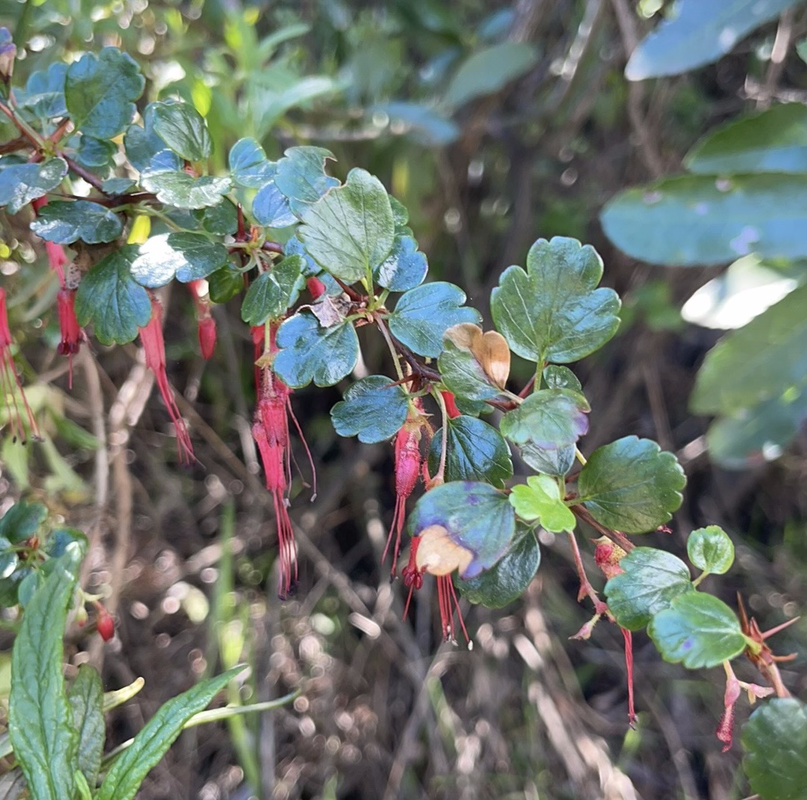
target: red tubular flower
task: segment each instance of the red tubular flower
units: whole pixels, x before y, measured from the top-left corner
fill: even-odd
[[[449,417],[453,419],[461,415],[461,413],[457,407],[454,394],[449,391],[442,391],[441,393],[446,406],[446,411]]]
[[[8,320],[5,289],[0,288],[0,389],[6,409],[14,440],[25,441],[26,431],[17,397],[19,396],[25,409],[31,434],[36,440],[41,438],[35,418],[23,391],[10,349],[13,343]]]
[[[326,291],[326,286],[318,277],[311,277],[307,279],[307,288],[313,300],[318,300]]]
[[[146,366],[155,374],[159,390],[174,425],[176,435],[180,461],[189,464],[195,459],[189,433],[177,406],[167,379],[165,349],[165,345],[162,328],[162,305],[158,299],[152,296],[152,313],[150,321],[146,326],[139,329],[141,342],[144,350]]]
[[[105,607],[99,603],[96,603],[96,609],[97,613],[96,622],[96,628],[98,633],[105,642],[110,641],[114,636],[115,629],[114,620]]]
[[[69,358],[68,385],[72,390],[72,357],[79,352],[80,345],[83,335],[76,316],[75,307],[76,290],[62,288],[57,295],[57,304],[61,333],[61,340],[56,351],[61,355],[65,355]]]
[[[196,311],[200,349],[203,358],[210,359],[214,354],[217,338],[216,322],[212,316],[212,309],[207,289],[207,282],[203,280],[193,280],[188,285],[193,298]]]
[[[278,378],[264,360],[265,355],[273,356],[278,350],[275,340],[278,322],[271,322],[268,328],[268,353],[265,352],[267,327],[261,326],[251,328],[256,357],[256,379],[258,390],[258,404],[252,428],[252,434],[258,448],[264,468],[266,488],[272,495],[278,535],[280,574],[278,593],[282,600],[287,597],[298,577],[297,550],[291,521],[288,512],[288,492],[291,482],[291,456],[289,426],[290,417],[302,439],[313,469],[313,461],[299,425],[292,411],[290,401],[291,389]]]

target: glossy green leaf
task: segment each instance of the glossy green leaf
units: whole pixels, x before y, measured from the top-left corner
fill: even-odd
[[[116,143],[113,141],[98,139],[94,137],[86,135],[82,135],[80,139],[76,159],[79,163],[93,170],[98,171],[104,168],[111,166],[113,158],[118,150]]]
[[[4,580],[10,577],[15,571],[19,563],[19,558],[16,551],[5,537],[0,537],[0,580]]]
[[[670,607],[674,598],[686,592],[694,591],[689,569],[683,561],[670,553],[655,548],[637,547],[620,560],[619,565],[624,572],[608,580],[604,590],[609,607],[619,625],[627,630],[636,631],[646,627],[656,614]]]
[[[252,204],[252,212],[255,219],[258,224],[274,228],[280,228],[287,227],[296,223],[297,219],[292,211],[288,200],[277,187],[273,179],[262,187],[256,194]]]
[[[143,126],[132,125],[127,128],[124,138],[124,149],[131,164],[142,176],[164,172],[178,172],[182,167],[181,160],[154,131],[154,104],[150,104],[145,110],[143,116]]]
[[[494,427],[483,421],[471,416],[462,415],[447,421],[448,435],[445,478],[448,482],[465,480],[487,482],[498,488],[504,488],[505,482],[514,474],[509,448],[501,435]],[[428,460],[430,474],[435,475],[439,467],[443,437],[442,427],[433,436],[429,451]]]
[[[657,29],[643,40],[631,56],[624,74],[628,80],[637,81],[655,77],[680,74],[718,60],[722,56],[732,50],[739,41],[756,28],[779,15],[783,11],[795,5],[800,0],[680,0],[674,15],[660,24]]]
[[[71,711],[66,694],[62,672],[64,630],[68,606],[73,594],[75,576],[59,562],[46,581],[29,602],[13,647],[11,695],[9,701],[9,731],[15,755],[21,766],[33,797],[37,800],[73,800],[74,774],[77,764],[78,735],[73,725]]]
[[[470,556],[467,566],[460,573],[460,578],[467,580],[478,576],[495,564],[506,553],[515,532],[515,515],[506,495],[486,483],[463,481],[442,484],[432,489],[421,497],[409,517],[406,528],[411,536],[419,536],[434,525],[444,529],[453,546],[462,550]]]
[[[242,274],[236,270],[229,267],[225,267],[212,273],[208,276],[209,294],[210,298],[214,303],[221,304],[225,303],[238,294],[244,289],[244,279]]]
[[[134,102],[140,97],[145,86],[145,80],[136,61],[127,54],[114,47],[105,47],[98,54],[86,53],[68,67],[65,82],[65,94],[67,109],[77,129],[83,133],[102,139],[111,139],[123,132],[132,119],[136,110]]]
[[[807,289],[807,285],[796,289],[743,327],[725,336],[708,354],[699,372],[690,403],[696,413],[732,413],[770,399],[780,397],[788,387],[801,385],[807,372]]]
[[[298,234],[312,258],[327,272],[340,279],[352,283],[370,277],[373,269],[389,255],[394,241],[394,222],[388,194],[378,179],[361,169],[352,169],[345,184],[330,191],[306,211]]]
[[[641,533],[653,530],[669,520],[682,501],[681,491],[686,483],[685,475],[675,456],[669,452],[663,452],[654,441],[628,436],[599,448],[591,455],[578,477],[578,502],[582,502],[595,519],[607,527],[629,533]]]
[[[67,164],[62,158],[55,158],[39,163],[17,163],[9,158],[0,159],[0,206],[6,206],[9,214],[15,214],[33,200],[43,196],[59,185],[67,174]]]
[[[261,273],[255,281],[251,284],[242,304],[241,313],[242,320],[251,326],[263,325],[269,318],[278,319],[285,315],[287,310],[295,301],[299,293],[299,281],[304,263],[302,257],[293,255],[285,258],[265,272]]]
[[[559,484],[555,479],[547,475],[528,476],[527,484],[515,485],[510,495],[510,502],[520,518],[526,521],[538,521],[541,526],[548,531],[558,533],[566,531],[573,532],[577,519],[563,501]]]
[[[573,372],[567,367],[556,365],[549,365],[543,371],[542,376],[547,388],[554,389],[568,389],[582,394],[582,386],[579,380]]]
[[[50,559],[42,565],[42,569],[47,575],[58,558],[72,553],[74,558],[83,559],[89,547],[88,537],[81,531],[75,528],[63,527],[55,530],[48,536],[43,549]]]
[[[582,246],[577,240],[556,236],[550,241],[539,239],[532,245],[527,257],[527,271],[512,265],[500,276],[499,285],[492,292],[491,310],[497,329],[504,335],[513,351],[524,358],[541,364],[546,361],[565,363],[575,361],[597,350],[614,335],[619,324],[620,299],[611,288],[596,288],[602,276],[603,263],[596,251],[590,245]]]
[[[235,234],[238,227],[238,213],[236,207],[231,200],[225,198],[216,205],[195,210],[193,213],[195,218],[200,221],[205,231],[222,236]]]
[[[807,778],[807,705],[795,698],[773,698],[754,711],[742,729],[741,742],[744,750],[743,767],[753,791],[763,800],[804,800]]]
[[[229,259],[226,248],[201,234],[186,232],[172,232],[151,237],[139,247],[136,257],[132,261],[130,267],[131,275],[139,284],[148,288],[157,288],[165,285],[175,278],[184,283],[204,278],[225,265]]]
[[[298,313],[283,322],[278,330],[276,342],[280,350],[273,363],[273,368],[284,383],[293,388],[301,388],[313,381],[318,386],[332,386],[351,372],[357,363],[359,354],[359,344],[355,329],[351,323],[344,322],[328,327],[322,327],[315,316],[310,311],[306,310]]]
[[[142,182],[145,189],[156,194],[159,200],[168,205],[183,209],[196,209],[216,205],[221,202],[222,198],[231,188],[231,182],[229,177],[215,177],[205,176],[196,178],[182,171],[143,174]]]
[[[47,69],[34,72],[29,76],[24,92],[15,91],[18,107],[26,109],[35,116],[41,119],[48,119],[67,115],[67,110],[64,93],[65,81],[68,66],[65,62],[55,61]]]
[[[713,667],[742,653],[747,643],[735,613],[720,599],[710,594],[695,591],[684,593],[673,599],[670,607],[654,615],[648,626],[648,633],[664,659],[673,663],[682,663],[688,669]]]
[[[419,286],[426,277],[428,270],[428,263],[425,254],[419,251],[417,241],[410,235],[396,233],[392,248],[386,259],[374,269],[374,279],[377,284],[394,292],[404,292]]]
[[[521,524],[517,524],[517,532],[510,547],[503,557],[492,567],[477,577],[467,580],[456,579],[456,585],[462,596],[470,602],[490,608],[501,608],[510,604],[524,593],[535,576],[540,564],[540,548],[533,532]]]
[[[100,676],[94,668],[86,664],[81,664],[75,679],[68,692],[68,700],[71,706],[73,723],[78,735],[77,766],[91,787],[95,786],[101,764],[106,731],[103,709],[103,688]]]
[[[95,795],[95,800],[132,800],[145,777],[161,759],[178,736],[189,719],[205,708],[211,701],[232,679],[243,671],[245,667],[239,666],[213,678],[203,681],[187,691],[173,698],[164,704],[136,736],[131,746],[122,753],[107,773],[105,779]]]
[[[48,511],[44,504],[37,502],[30,503],[25,501],[19,501],[8,509],[0,520],[0,536],[14,544],[18,544],[37,534],[43,522],[47,519]]]
[[[505,437],[516,444],[521,445],[531,443],[541,448],[558,449],[575,443],[588,429],[588,414],[590,407],[584,396],[578,392],[568,389],[541,389],[528,396],[523,403],[504,415],[500,423],[500,430]]]
[[[529,43],[508,41],[480,49],[467,58],[460,66],[450,83],[446,92],[445,101],[448,106],[458,107],[477,97],[497,92],[513,80],[525,74],[535,65],[538,59],[538,50]]]
[[[417,354],[434,358],[438,357],[443,349],[443,335],[448,328],[461,323],[481,323],[481,315],[475,309],[462,306],[466,299],[465,293],[458,287],[446,282],[434,282],[421,285],[403,294],[399,299],[389,319],[389,329],[395,337]]]
[[[729,416],[720,417],[714,421],[707,431],[706,439],[710,460],[727,469],[744,469],[779,458],[787,447],[795,438],[807,420],[807,391],[803,388],[789,387],[782,396],[765,401],[751,408],[741,409]]]
[[[37,218],[31,222],[31,230],[43,239],[59,244],[71,244],[79,239],[89,244],[94,244],[114,241],[122,232],[122,224],[120,218],[110,210],[94,202],[80,200],[73,202],[52,201],[40,210]]]
[[[502,394],[502,389],[495,384],[473,352],[466,347],[459,346],[451,337],[450,328],[447,335],[443,337],[443,350],[439,356],[438,364],[443,384],[457,397],[467,400],[473,400],[482,401],[495,398]]]
[[[663,180],[645,187],[630,189],[620,193],[607,204],[601,216],[604,231],[611,241],[628,255],[651,263],[675,266],[694,266],[726,263],[753,252],[769,258],[799,258],[807,256],[807,175],[759,174],[733,177],[682,176]]]
[[[329,190],[340,185],[339,181],[327,175],[325,171],[326,160],[333,159],[333,154],[325,148],[306,146],[288,148],[283,157],[277,163],[277,169],[274,181],[277,188],[287,199],[291,210],[297,218],[302,219],[307,210],[314,204]]]
[[[388,440],[399,431],[406,420],[409,406],[407,394],[400,385],[395,385],[388,377],[375,375],[362,379],[351,386],[345,394],[343,400],[335,404],[330,413],[335,431],[341,436],[357,436],[362,443],[374,443]]]
[[[569,473],[575,461],[576,451],[575,445],[570,445],[558,448],[544,448],[530,442],[518,446],[521,457],[525,463],[537,472],[553,476],[564,476]]]
[[[208,158],[212,150],[212,141],[204,119],[194,106],[187,103],[177,102],[160,102],[153,105],[153,130],[171,150],[187,161],[194,162],[201,161]]]
[[[76,294],[75,311],[80,325],[85,326],[92,322],[95,336],[101,344],[124,344],[134,340],[138,333],[138,328],[146,325],[151,317],[152,309],[148,292],[131,276],[131,267],[139,255],[140,247],[133,245],[126,245],[98,262],[83,278]]]
[[[722,174],[766,172],[797,173],[807,172],[807,107],[800,103],[785,103],[749,117],[734,120],[706,136],[686,155],[685,164],[690,171],[701,174]]]
[[[258,142],[250,138],[245,138],[237,141],[230,151],[229,156],[229,163],[232,180],[237,184],[244,187],[258,189],[274,178],[276,171],[276,163],[268,160],[263,149]]]
[[[732,540],[719,526],[713,525],[703,528],[697,529],[690,534],[687,541],[687,551],[690,562],[696,567],[704,572],[711,574],[725,574],[730,568],[734,561],[735,552]]]

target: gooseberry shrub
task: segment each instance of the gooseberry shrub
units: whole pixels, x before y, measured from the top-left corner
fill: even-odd
[[[48,254],[61,333],[58,352],[72,361],[91,334],[100,345],[125,345],[138,339],[174,426],[180,463],[194,463],[193,440],[168,381],[163,330],[168,285],[185,284],[196,309],[201,354],[208,359],[217,345],[214,307],[237,298],[252,341],[256,400],[252,430],[277,526],[278,596],[287,597],[298,577],[297,552],[288,505],[292,466],[290,438],[303,434],[294,414],[295,390],[345,384],[343,399],[330,411],[336,433],[368,443],[393,441],[397,498],[384,557],[409,594],[435,578],[442,634],[447,640],[472,640],[460,613],[460,599],[494,608],[507,605],[525,591],[540,567],[539,529],[568,537],[580,580],[579,599],[592,603],[594,615],[573,638],[587,638],[602,618],[622,628],[629,685],[628,722],[634,724],[632,634],[645,628],[664,659],[690,669],[723,667],[726,675],[725,712],[716,733],[726,749],[732,745],[734,708],[742,689],[753,699],[776,695],[753,714],[741,733],[750,785],[762,798],[777,800],[807,782],[803,757],[804,705],[789,696],[766,638],[753,620],[700,588],[703,577],[727,573],[735,557],[730,536],[715,526],[690,533],[687,562],[664,550],[636,545],[632,537],[665,528],[682,502],[685,476],[675,457],[651,441],[628,435],[584,455],[590,406],[570,365],[602,348],[619,328],[620,298],[601,284],[604,263],[593,247],[565,237],[535,240],[522,265],[506,269],[489,299],[494,330],[483,330],[481,312],[469,305],[461,286],[429,279],[429,264],[408,224],[408,213],[375,176],[357,167],[342,182],[330,174],[332,154],[319,146],[289,147],[278,161],[269,160],[258,141],[242,138],[229,150],[227,174],[207,174],[212,145],[204,119],[190,103],[168,99],[137,108],[146,83],[135,60],[113,46],[31,75],[24,87],[12,86],[14,44],[7,34],[0,43],[3,96],[0,107],[16,135],[0,145],[0,206],[27,223]],[[235,674],[227,673],[170,702],[100,780],[102,735],[89,745],[78,737],[77,705],[102,728],[100,678],[83,670],[68,692],[61,677],[62,635],[69,607],[84,606],[76,581],[85,546],[82,533],[65,529],[39,541],[45,507],[18,504],[0,522],[1,602],[23,609],[14,653],[9,742],[34,799],[133,797],[139,782],[179,732]],[[39,438],[41,429],[18,376],[4,286],[0,291],[0,347],[6,427],[18,439]],[[371,329],[389,350],[389,374],[354,378],[360,358],[359,328]],[[578,541],[582,531],[595,530],[595,561],[606,581],[602,600],[587,575]],[[761,684],[738,681],[730,662],[745,654],[759,669]],[[533,376],[517,387],[510,378],[511,353],[531,363]],[[534,473],[514,485],[513,451]],[[111,633],[101,610],[95,610],[99,633]],[[404,568],[397,567],[401,548],[408,550]],[[160,747],[147,746],[158,729]]]

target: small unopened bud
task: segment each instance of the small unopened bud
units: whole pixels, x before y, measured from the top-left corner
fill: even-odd
[[[84,605],[81,605],[77,610],[75,620],[77,625],[82,628],[86,625],[88,618],[88,614],[86,609]]]
[[[326,286],[318,277],[311,277],[307,279],[307,288],[313,300],[317,300],[326,293]]]
[[[14,66],[17,50],[10,33],[8,29],[4,27],[0,27],[0,78],[4,83],[8,84],[13,74]]]
[[[98,604],[97,609],[96,627],[99,634],[104,641],[110,641],[114,636],[115,630],[114,621],[112,617],[106,609],[102,605]]]
[[[215,319],[212,317],[204,317],[198,321],[198,336],[202,358],[207,359],[212,358],[215,350],[217,339],[217,332]]]

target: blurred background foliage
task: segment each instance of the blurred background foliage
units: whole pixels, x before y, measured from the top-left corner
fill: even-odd
[[[247,659],[254,667],[251,686],[230,701],[256,702],[302,688],[292,710],[230,720],[229,729],[188,731],[146,783],[142,798],[550,798],[739,798],[745,796],[737,749],[723,756],[713,734],[722,706],[722,674],[697,677],[664,663],[643,635],[635,637],[639,729],[628,731],[621,634],[603,622],[588,642],[567,642],[590,613],[578,604],[568,542],[545,534],[542,569],[526,597],[499,613],[476,607],[467,616],[475,649],[440,644],[427,587],[418,595],[411,619],[403,623],[401,590],[378,565],[394,503],[392,448],[336,438],[326,412],[341,397],[338,389],[297,391],[291,399],[319,467],[317,498],[298,478],[292,510],[301,544],[301,580],[295,597],[282,604],[274,596],[274,534],[249,429],[253,404],[251,345],[236,308],[218,307],[219,349],[210,363],[197,356],[192,299],[174,293],[166,326],[170,372],[200,460],[190,471],[176,467],[167,416],[134,345],[110,350],[95,344],[77,360],[74,390],[67,392],[66,367],[54,354],[59,325],[49,310],[56,291],[40,244],[22,220],[3,217],[1,256],[30,399],[47,434],[43,443],[1,444],[3,506],[22,493],[40,499],[92,538],[86,580],[118,617],[118,635],[110,646],[76,634],[71,664],[102,663],[107,690],[145,676],[147,688],[111,725],[112,745],[130,736],[161,702],[204,675]],[[212,169],[225,169],[228,149],[242,136],[258,138],[271,159],[293,144],[318,144],[334,151],[339,178],[357,164],[376,174],[410,210],[411,224],[436,277],[457,282],[487,317],[489,293],[505,266],[523,262],[529,244],[538,237],[568,235],[595,245],[606,261],[605,281],[624,297],[624,322],[617,337],[577,370],[593,409],[583,452],[627,433],[650,437],[677,454],[690,477],[686,500],[670,536],[649,535],[647,543],[681,552],[692,527],[718,523],[733,535],[739,564],[721,586],[742,592],[764,629],[793,617],[807,603],[806,443],[800,418],[783,424],[780,407],[756,425],[761,438],[720,443],[688,405],[699,365],[724,331],[744,324],[801,281],[802,264],[747,256],[732,266],[657,267],[617,250],[603,234],[599,211],[620,191],[684,171],[684,156],[707,131],[751,112],[807,100],[807,65],[801,58],[807,15],[798,4],[744,38],[717,62],[678,76],[636,83],[625,81],[624,66],[639,41],[672,10],[663,0],[519,0],[512,2],[413,0],[168,1],[0,0],[0,23],[9,26],[21,51],[18,77],[113,43],[139,60],[149,82],[140,103],[180,95],[205,116],[215,143]],[[795,695],[807,692],[807,625],[800,622],[781,635],[776,651],[800,654],[784,675]],[[385,370],[384,349],[369,338],[361,344],[368,373]],[[637,216],[632,238],[677,244]],[[8,652],[0,654],[0,690],[8,694]],[[514,386],[529,377],[517,363]],[[0,141],[14,136],[1,124]]]

